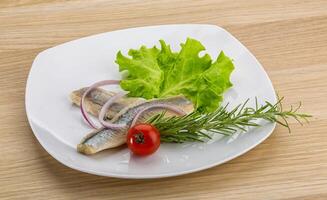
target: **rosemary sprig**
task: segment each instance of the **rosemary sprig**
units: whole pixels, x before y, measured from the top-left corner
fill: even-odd
[[[301,106],[301,102],[295,109],[291,106],[289,110],[284,111],[282,105],[283,98],[280,98],[275,105],[266,101],[264,105],[259,106],[256,98],[255,101],[255,108],[247,107],[248,99],[244,103],[237,106],[230,111],[227,110],[228,106],[220,107],[215,111],[211,113],[206,113],[204,114],[196,111],[184,116],[178,116],[166,117],[165,112],[155,115],[147,121],[157,127],[160,132],[162,142],[173,142],[178,143],[198,141],[203,141],[212,137],[207,133],[215,133],[230,136],[238,131],[246,131],[246,128],[260,126],[255,120],[260,119],[266,120],[272,122],[276,122],[291,131],[288,121],[289,118],[293,118],[302,125],[301,120],[308,121],[307,118],[311,117],[311,115],[297,112]]]

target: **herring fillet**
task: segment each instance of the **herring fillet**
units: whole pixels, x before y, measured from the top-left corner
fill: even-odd
[[[77,150],[78,152],[86,154],[92,154],[96,153],[105,149],[112,148],[122,145],[126,142],[127,128],[125,128],[114,130],[102,128],[92,132],[82,139],[79,145],[78,143]],[[183,96],[175,96],[177,97],[172,97],[164,99],[160,99],[145,101],[137,101],[129,106],[124,108],[112,118],[111,122],[119,124],[124,124],[128,127],[131,123],[136,114],[141,110],[149,106],[154,105],[160,103],[164,103],[172,105],[177,106],[183,110],[187,113],[193,112],[193,104]],[[163,109],[155,109],[157,112]],[[153,110],[152,114],[156,113]],[[169,114],[169,110],[167,113]]]
[[[85,99],[85,108],[87,112],[96,117],[98,117],[100,111],[103,105],[114,95],[115,95],[115,92],[111,92],[100,88],[96,88],[89,93]],[[119,112],[124,108],[131,104],[138,102],[144,102],[145,100],[141,98],[125,97],[123,97],[112,105],[108,111],[107,110],[106,117],[107,119],[111,119]],[[78,90],[73,91],[70,95],[70,99],[75,106],[80,106],[80,104],[81,98],[83,94],[87,89],[86,87]]]

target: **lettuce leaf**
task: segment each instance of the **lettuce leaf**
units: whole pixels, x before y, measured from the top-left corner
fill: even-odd
[[[129,91],[129,95],[135,97],[142,97],[147,99],[156,98],[162,98],[182,94],[192,101],[196,108],[203,112],[210,112],[215,110],[219,105],[223,99],[223,93],[233,85],[230,81],[230,76],[234,66],[231,59],[221,51],[216,61],[212,62],[211,57],[207,54],[201,57],[198,54],[206,49],[200,42],[194,39],[188,38],[184,44],[182,42],[180,52],[173,52],[170,47],[162,40],[160,40],[161,49],[159,51],[156,47],[148,48],[143,46],[138,50],[129,50],[128,54],[131,58],[125,56],[118,52],[116,62],[119,66],[119,71],[128,71],[127,77],[122,80],[120,85],[124,90]]]
[[[160,93],[160,86],[162,83],[164,78],[164,74],[158,64],[157,59],[159,52],[159,50],[155,47],[149,49],[143,46],[139,50],[135,50],[131,49],[128,53],[132,58],[124,57],[120,51],[119,51],[117,55],[116,62],[119,66],[119,71],[128,71],[128,76],[123,80],[122,80],[120,85],[124,90],[129,91],[130,96],[138,97],[142,97],[146,99],[149,99],[158,97]]]

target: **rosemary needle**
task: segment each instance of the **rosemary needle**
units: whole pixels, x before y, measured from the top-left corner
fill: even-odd
[[[264,105],[259,106],[255,98],[255,108],[247,107],[248,100],[229,111],[227,110],[228,106],[220,107],[215,111],[211,113],[203,113],[196,111],[184,116],[165,117],[165,111],[150,118],[148,122],[154,125],[160,132],[162,142],[171,142],[178,143],[198,141],[203,141],[208,138],[211,138],[207,132],[221,134],[227,136],[231,135],[238,131],[246,131],[246,128],[260,126],[255,120],[260,119],[266,120],[271,122],[275,122],[287,128],[290,133],[291,130],[288,121],[289,118],[293,118],[302,125],[301,120],[308,121],[308,119],[311,115],[297,112],[301,106],[301,102],[295,109],[292,107],[288,110],[284,111],[282,105],[283,98],[280,98],[274,105],[266,101]]]

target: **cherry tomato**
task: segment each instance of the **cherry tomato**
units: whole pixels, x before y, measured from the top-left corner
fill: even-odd
[[[129,129],[127,137],[127,144],[130,150],[134,153],[138,155],[148,155],[153,153],[159,148],[160,144],[160,135],[158,130],[153,126],[149,124],[137,124]]]

